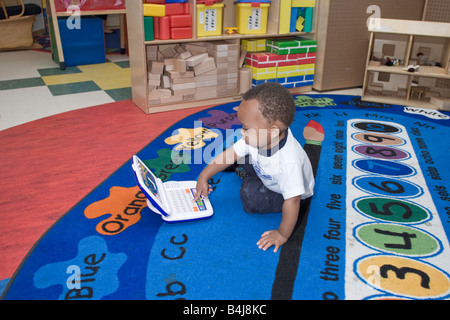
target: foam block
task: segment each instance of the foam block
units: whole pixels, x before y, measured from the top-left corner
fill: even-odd
[[[160,24],[159,19],[161,18],[157,17],[153,17],[153,23],[154,39],[160,39],[159,32],[159,22]]]
[[[181,28],[171,28],[170,32],[171,36],[171,39],[187,39],[192,37],[192,27],[185,27]]]
[[[315,7],[316,5],[316,0],[292,0],[291,6],[294,7]]]
[[[279,27],[279,34],[282,34],[289,33],[290,29],[291,11],[291,0],[282,0],[284,1],[280,1],[280,6]]]
[[[192,26],[192,17],[189,15],[174,15],[169,17],[170,19],[170,26],[171,28],[190,27]]]
[[[311,32],[312,28],[312,22],[313,12],[313,8],[311,7],[306,7],[305,9],[305,13],[304,32],[308,32],[307,33]]]
[[[155,4],[150,3],[146,3],[144,4],[143,5],[143,15],[146,16],[151,16],[162,17],[166,15],[166,9],[165,5]]]
[[[166,40],[170,39],[170,18],[167,16],[163,16],[165,17],[160,17],[159,22],[159,39],[164,40]]]
[[[296,32],[297,18],[298,9],[297,7],[293,7],[291,8],[290,23],[290,32]]]
[[[180,3],[167,3],[166,1],[165,8],[165,15],[169,16],[174,15],[180,15],[184,14],[184,5]]]
[[[153,17],[150,17],[144,16],[144,29],[145,41],[150,41],[154,40],[154,26]]]

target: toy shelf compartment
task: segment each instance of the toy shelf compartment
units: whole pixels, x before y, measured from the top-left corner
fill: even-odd
[[[211,36],[207,35],[203,36],[198,36],[197,29],[198,25],[197,20],[197,4],[203,3],[201,1],[193,0],[188,0],[190,12],[192,19],[192,38],[182,39],[175,39],[161,40],[157,39],[149,41],[145,41],[146,45],[200,41],[220,40],[229,39],[256,38],[276,37],[281,35],[280,30],[279,22],[281,6],[281,2],[286,0],[272,0],[268,9],[267,32],[263,34],[242,34],[236,33],[232,34],[228,34],[226,28],[236,28],[237,25],[236,16],[235,0],[223,0],[219,3],[223,4],[222,15],[222,31],[220,35],[215,35]],[[292,36],[314,35],[316,31],[317,7],[317,3],[313,10],[311,26],[311,32],[291,32],[283,33],[283,35]],[[131,9],[129,2],[133,2],[133,8],[136,4],[135,1],[131,1],[127,0],[127,7],[128,11],[133,10],[133,15],[138,16],[143,16],[143,9],[141,5]]]
[[[416,107],[432,108],[436,109],[440,106],[432,101],[447,101],[450,97],[450,24],[446,23],[409,20],[379,19],[371,19],[368,29],[371,33],[364,82],[362,99],[374,102],[405,105]]]

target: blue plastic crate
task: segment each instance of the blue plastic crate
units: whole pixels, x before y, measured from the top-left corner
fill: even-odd
[[[90,64],[103,63],[106,61],[105,44],[102,19],[95,17],[81,17],[79,23],[75,23],[73,17],[71,18],[59,18],[58,21],[59,28],[64,57],[65,66],[72,66]]]

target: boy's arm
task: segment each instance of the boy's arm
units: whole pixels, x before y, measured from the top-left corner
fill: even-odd
[[[282,219],[278,230],[267,231],[262,234],[261,239],[257,243],[260,249],[266,250],[273,245],[275,246],[274,252],[277,252],[280,246],[287,242],[287,241],[292,234],[295,226],[297,222],[299,213],[300,207],[301,196],[298,196],[285,200],[282,207]]]
[[[197,181],[196,192],[195,196],[194,201],[198,200],[201,196],[208,197],[210,190],[208,180],[218,173],[222,171],[237,161],[238,157],[234,150],[233,146],[232,146],[214,158],[212,162],[201,172]]]

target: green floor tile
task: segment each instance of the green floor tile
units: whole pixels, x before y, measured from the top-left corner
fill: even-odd
[[[121,88],[117,89],[105,90],[106,93],[115,101],[121,101],[128,100],[132,99],[132,92],[130,87],[126,87],[128,88]]]
[[[118,61],[114,63],[116,64],[122,68],[130,68],[130,63],[127,59],[127,61]]]
[[[61,68],[51,68],[39,69],[37,70],[41,76],[48,76],[57,75],[72,74],[81,73],[82,71],[77,67],[68,67],[64,70],[59,69]]]
[[[64,95],[71,94],[96,91],[102,90],[92,81],[87,81],[85,82],[81,82],[65,84],[52,85],[48,86],[49,89],[54,96]]]
[[[45,84],[41,77],[37,77],[35,78],[30,78],[11,80],[0,81],[0,90],[4,90],[17,89],[33,87],[40,86],[45,86]]]

